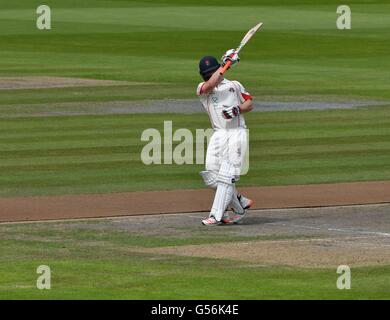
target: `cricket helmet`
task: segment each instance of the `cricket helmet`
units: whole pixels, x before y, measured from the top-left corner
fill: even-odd
[[[221,66],[216,58],[212,56],[205,56],[200,60],[199,65],[199,72],[202,77],[205,81],[209,80],[212,74]]]

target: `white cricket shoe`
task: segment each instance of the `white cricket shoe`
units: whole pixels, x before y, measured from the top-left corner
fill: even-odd
[[[202,224],[206,226],[213,226],[218,225],[222,222],[217,221],[212,215],[211,217],[207,218],[203,220],[202,219]]]

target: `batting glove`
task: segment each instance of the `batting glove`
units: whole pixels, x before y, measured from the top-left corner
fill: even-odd
[[[224,106],[224,108],[222,112],[224,118],[227,119],[231,119],[239,115],[240,113],[240,107],[238,106]]]
[[[233,65],[239,62],[240,60],[238,54],[235,49],[231,49],[227,51],[226,52],[222,57],[221,59],[222,61],[222,66],[223,66],[228,62],[226,61],[231,61],[231,65]]]

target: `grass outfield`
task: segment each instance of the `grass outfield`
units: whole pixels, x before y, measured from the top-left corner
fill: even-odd
[[[173,120],[173,131],[182,127],[192,129],[209,127],[208,119],[205,114],[184,115],[151,114],[147,115],[114,115],[0,119],[0,167],[2,171],[0,178],[0,196],[82,193],[100,193],[124,191],[158,190],[180,188],[204,188],[198,173],[204,165],[143,165],[140,156],[142,149],[147,143],[140,140],[143,129],[156,128],[163,132],[163,120]],[[365,109],[317,111],[252,113],[246,117],[250,131],[250,172],[240,180],[240,186],[302,184],[353,181],[385,180],[390,178],[390,109],[386,107],[373,107]]]
[[[109,220],[91,220],[87,222],[60,222],[8,225],[0,225],[0,249],[2,253],[0,257],[0,299],[196,299],[388,299],[390,294],[389,289],[390,266],[362,267],[352,267],[352,290],[337,290],[336,285],[337,276],[336,267],[318,268],[306,268],[262,265],[241,261],[132,252],[132,248],[151,248],[192,244],[222,243],[228,241],[274,240],[294,239],[285,235],[264,236],[256,237],[235,235],[231,228],[206,229],[195,223],[189,230],[191,234],[184,237],[178,236],[187,229],[180,229],[173,227],[171,234],[159,234],[158,228],[151,233],[140,231],[136,232],[128,232]],[[49,265],[51,269],[51,290],[37,290],[36,285],[37,276],[36,269],[41,264]]]
[[[390,36],[388,17],[390,6],[386,1],[351,1],[353,24],[351,30],[336,30],[336,1],[243,1],[238,7],[234,1],[216,1],[210,6],[208,1],[106,1],[102,0],[68,1],[47,1],[52,9],[52,31],[40,31],[35,28],[35,2],[30,0],[0,3],[0,76],[44,75],[126,80],[134,83],[124,86],[7,90],[0,90],[0,196],[108,192],[202,187],[198,173],[202,166],[145,166],[140,162],[141,132],[150,127],[161,128],[164,120],[173,120],[174,128],[186,127],[192,129],[210,127],[206,115],[127,115],[24,118],[10,119],[6,117],[36,112],[40,108],[50,110],[50,103],[67,102],[121,101],[170,98],[195,98],[194,91],[199,79],[196,62],[204,54],[221,55],[224,49],[234,46],[251,25],[260,20],[265,22],[264,28],[242,52],[242,63],[231,71],[229,77],[238,78],[257,99],[298,101],[316,99],[327,101],[355,99],[389,100]],[[251,131],[250,174],[241,181],[241,185],[272,185],[390,179],[389,108],[382,107],[349,111],[316,111],[250,114],[247,118]]]
[[[5,90],[0,96],[0,104],[26,102],[134,100],[147,97],[156,98],[193,97],[196,85],[200,80],[196,64],[202,55],[211,54],[220,57],[224,51],[236,45],[248,29],[260,20],[264,22],[264,28],[242,52],[242,64],[230,72],[229,77],[238,78],[260,99],[265,95],[276,96],[338,95],[345,98],[356,97],[390,98],[389,82],[390,60],[390,23],[388,18],[390,7],[387,0],[353,0],[348,2],[352,10],[352,30],[336,30],[336,11],[339,1],[278,0],[212,1],[205,0],[125,1],[87,0],[81,1],[49,0],[44,3],[52,7],[52,31],[39,31],[35,26],[37,2],[30,0],[20,0],[0,3],[0,76],[27,75],[52,75],[125,80],[155,83],[155,88],[149,85],[114,88],[110,91],[97,89],[89,92],[73,88],[52,90],[22,90],[16,98],[13,92]]]
[[[128,85],[115,86],[26,89],[0,89],[0,197],[60,194],[98,193],[204,187],[198,173],[204,165],[142,165],[139,155],[145,143],[140,140],[143,130],[150,128],[162,129],[164,120],[172,120],[174,129],[185,128],[192,130],[210,127],[206,114],[183,115],[175,114],[127,114],[46,117],[38,114],[40,110],[49,111],[53,103],[69,102],[84,103],[176,98],[195,98],[195,89],[200,79],[197,68],[198,59],[206,54],[221,56],[224,51],[236,45],[248,29],[260,20],[265,26],[242,52],[240,65],[229,71],[228,78],[239,79],[257,100],[278,101],[339,101],[382,100],[386,106],[343,110],[253,113],[246,116],[250,132],[250,174],[241,178],[240,186],[275,185],[377,180],[390,180],[390,6],[387,0],[352,0],[348,2],[352,10],[352,30],[336,30],[338,0],[216,0],[165,0],[161,1],[93,0],[46,0],[52,11],[52,31],[40,31],[35,28],[37,2],[33,0],[0,2],[0,77],[22,76],[56,76],[130,81]],[[246,242],[257,240],[291,239],[291,235],[279,233],[252,237],[244,226],[241,235],[232,235],[229,228],[210,230],[194,224],[188,230],[169,224],[168,234],[160,234],[158,227],[147,235],[145,223],[137,232],[127,232],[102,221],[0,224],[0,299],[76,298],[161,299],[309,299],[342,299],[389,298],[389,265],[353,268],[353,290],[336,290],[336,268],[303,268],[278,265],[268,266],[230,260],[131,252],[131,248],[150,248],[231,241]],[[36,289],[36,267],[47,263],[52,269],[52,290],[40,291]],[[373,232],[379,231],[374,223]]]

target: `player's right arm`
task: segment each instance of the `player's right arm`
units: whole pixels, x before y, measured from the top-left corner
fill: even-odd
[[[223,75],[220,74],[221,67],[215,72],[213,74],[209,80],[202,83],[198,90],[198,95],[207,94],[211,92],[223,79]]]
[[[224,79],[223,74],[223,66],[229,61],[230,61],[232,66],[240,61],[238,54],[235,49],[230,49],[223,55],[222,60],[222,67],[221,67],[215,72],[213,74],[208,81],[204,82],[198,89],[198,95],[206,94],[209,93]]]

